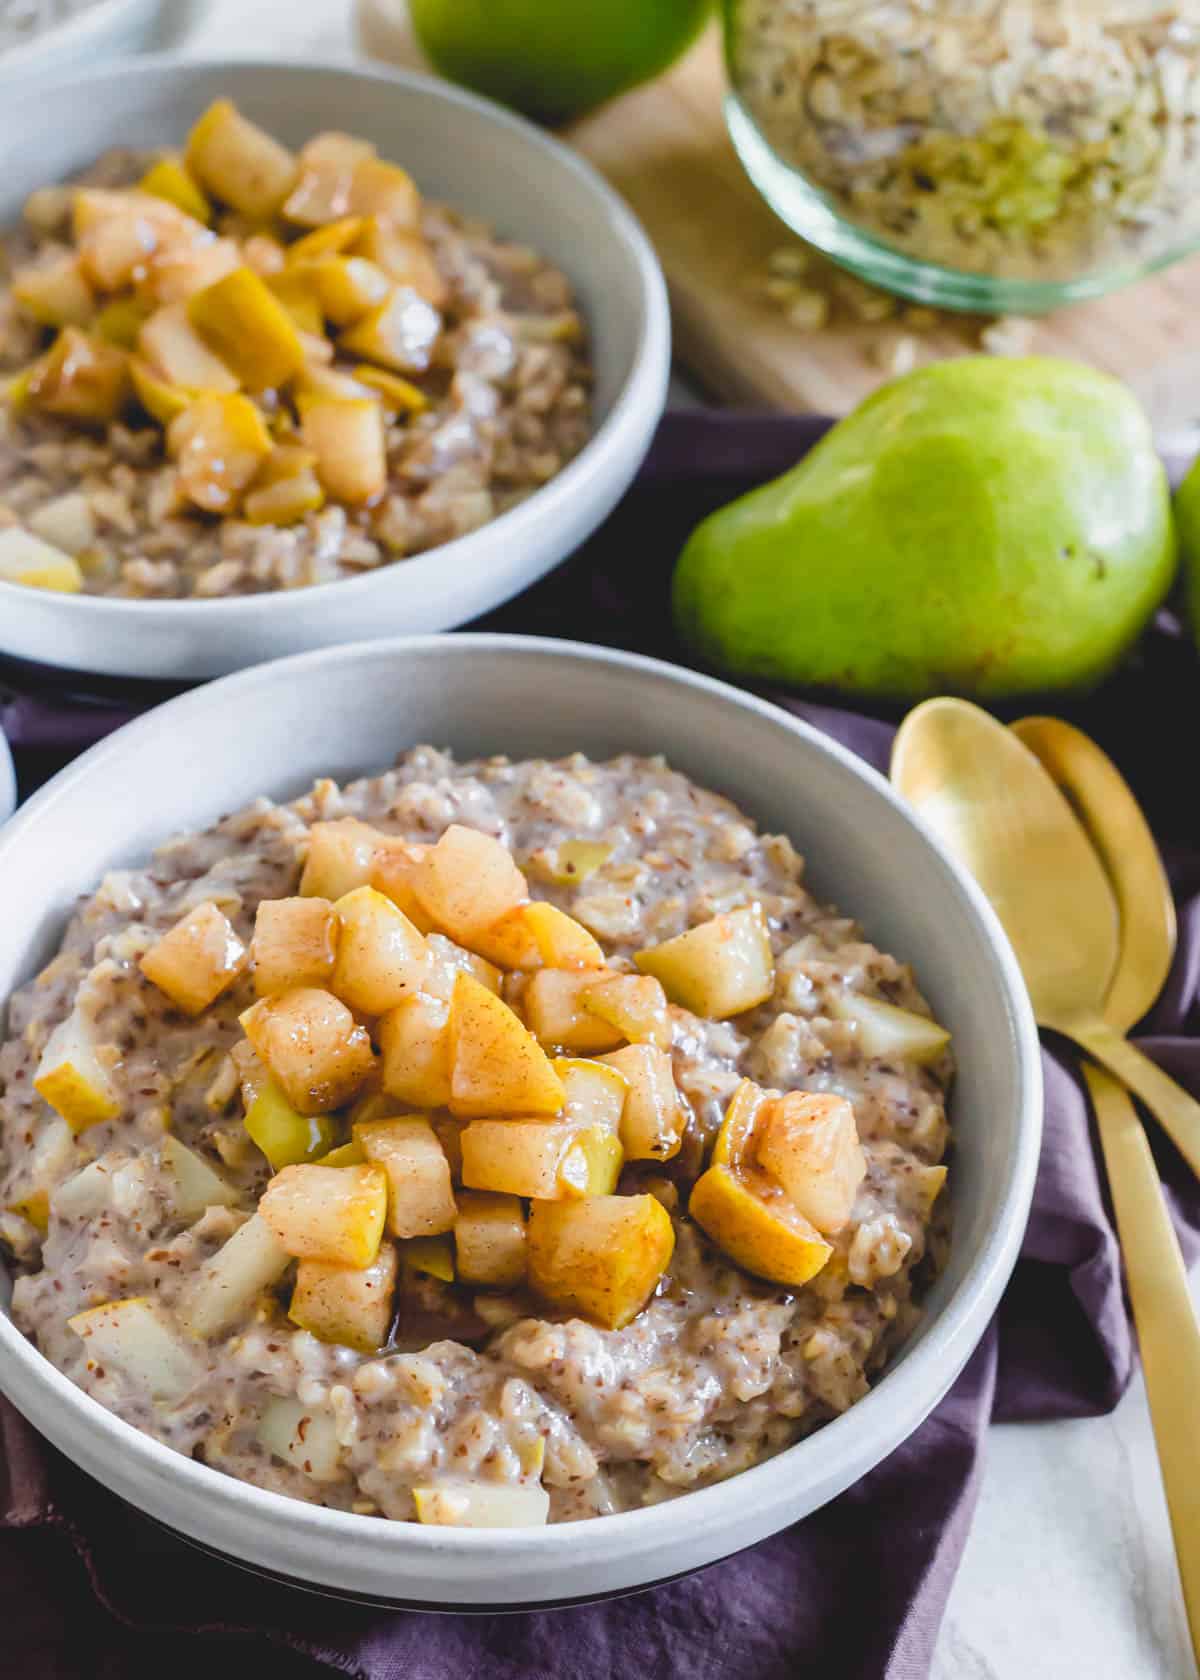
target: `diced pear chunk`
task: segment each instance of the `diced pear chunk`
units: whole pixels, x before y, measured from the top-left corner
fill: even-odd
[[[950,1042],[950,1033],[933,1019],[860,994],[840,994],[830,1002],[829,1011],[833,1017],[855,1024],[857,1044],[866,1056],[878,1059],[907,1060],[922,1064],[937,1060]]]
[[[637,954],[637,967],[660,980],[670,1000],[698,1015],[718,1020],[739,1014],[769,999],[774,987],[774,963],[767,924],[760,905],[756,903],[720,915],[667,942]]]
[[[568,1124],[542,1120],[476,1120],[467,1125],[461,1136],[463,1185],[472,1188],[546,1200],[587,1193],[590,1173],[589,1161],[578,1141],[578,1129]]]
[[[652,1195],[626,1196],[607,1195],[579,1201],[534,1202],[528,1226],[528,1267],[531,1286],[555,1305],[583,1314],[609,1329],[620,1329],[638,1314],[664,1274],[674,1251],[675,1237],[669,1214]]]
[[[70,557],[95,542],[97,532],[96,519],[87,495],[78,491],[69,491],[44,503],[29,515],[29,529],[46,543]]]
[[[347,1346],[363,1353],[376,1353],[386,1345],[393,1314],[393,1300],[398,1266],[395,1244],[383,1242],[372,1264],[357,1268],[310,1259],[300,1260],[289,1310],[292,1321],[321,1340]]]
[[[360,156],[355,164],[351,181],[349,207],[352,213],[364,217],[376,217],[386,225],[396,228],[413,228],[419,223],[421,205],[420,196],[412,179],[403,168],[371,155]]]
[[[228,99],[219,99],[205,112],[188,135],[185,158],[188,170],[208,192],[243,215],[261,222],[273,215],[290,193],[297,177],[297,161],[290,152],[265,131],[244,117]]]
[[[290,317],[298,331],[319,339],[324,331],[324,317],[309,275],[304,269],[295,269],[288,267],[280,273],[265,277],[268,288]],[[306,389],[309,370],[305,369],[295,377],[294,396]]]
[[[556,906],[543,900],[516,906],[490,927],[474,936],[473,944],[480,953],[503,968],[529,970],[545,967],[560,969],[603,970],[605,966],[604,951],[588,930]]]
[[[368,1160],[382,1167],[387,1176],[388,1190],[387,1226],[392,1235],[402,1238],[437,1235],[453,1228],[456,1212],[449,1165],[444,1151],[428,1120],[421,1116],[356,1124],[353,1131]]]
[[[57,1186],[53,1192],[53,1210],[56,1216],[69,1221],[89,1219],[103,1214],[111,1203],[111,1168],[101,1160],[94,1160]]]
[[[136,349],[141,328],[152,312],[151,307],[130,296],[111,299],[96,315],[91,325],[94,335],[106,342],[127,351]]]
[[[334,902],[357,887],[370,884],[377,847],[384,838],[377,829],[353,817],[313,823],[310,828],[308,850],[299,888],[300,895],[320,897]]]
[[[49,1193],[43,1189],[31,1191],[8,1204],[8,1210],[29,1222],[43,1237],[48,1233],[50,1210]]]
[[[413,874],[413,890],[431,920],[454,939],[469,945],[510,910],[528,899],[527,883],[505,846],[496,838],[455,823],[446,829],[435,845],[422,855]]]
[[[450,1062],[449,1005],[423,992],[405,999],[381,1018],[377,1027],[377,1036],[382,1055],[382,1081],[384,1091],[391,1097],[420,1108],[438,1108],[447,1106],[450,1099]]]
[[[269,459],[243,500],[243,516],[250,524],[283,526],[297,523],[308,513],[318,511],[325,503],[325,491],[311,468],[306,466],[266,483],[262,482],[262,471],[271,464]],[[295,453],[307,455],[307,450]]]
[[[180,1320],[191,1334],[201,1339],[220,1334],[246,1315],[266,1290],[276,1285],[293,1259],[257,1213],[247,1220],[206,1263],[187,1287],[178,1310]]]
[[[330,1482],[340,1479],[340,1448],[334,1415],[328,1407],[306,1405],[296,1398],[275,1396],[269,1399],[263,1410],[256,1433],[258,1441],[279,1458],[318,1482]]]
[[[263,900],[258,905],[250,953],[253,964],[255,991],[260,997],[276,995],[296,987],[326,987],[333,972],[340,923],[333,906],[327,899],[314,896]]]
[[[419,991],[428,971],[428,954],[423,936],[390,900],[371,886],[362,886],[341,897],[335,905],[341,928],[330,990],[354,1009],[369,1015],[381,1015]]]
[[[61,1115],[76,1133],[93,1125],[115,1119],[120,1112],[120,1105],[109,1070],[98,1058],[93,1028],[78,1011],[74,1011],[55,1027],[47,1040],[34,1077],[34,1087],[47,1103]]]
[[[0,530],[0,581],[65,593],[79,592],[83,586],[83,573],[73,556],[17,525]]]
[[[138,184],[138,191],[168,201],[199,222],[206,224],[211,220],[212,208],[204,194],[182,160],[175,156],[164,156],[156,161],[146,172]]]
[[[344,220],[350,212],[352,187],[356,168],[360,162],[374,155],[374,147],[368,142],[333,130],[315,135],[299,152],[299,176],[282,210],[289,220],[306,226],[317,227]]]
[[[574,1124],[582,1126],[599,1125],[614,1133],[619,1133],[628,1086],[625,1077],[618,1067],[597,1060],[560,1058],[553,1063],[554,1070],[562,1082],[565,1093],[564,1111],[566,1118]]]
[[[223,912],[212,901],[197,905],[155,942],[142,958],[139,966],[147,978],[187,1015],[199,1015],[239,977],[248,963],[248,951]]]
[[[96,311],[96,299],[91,287],[82,273],[77,256],[70,252],[63,252],[28,267],[19,268],[13,275],[10,288],[13,301],[23,313],[43,326],[60,327],[67,325],[84,326]]]
[[[565,1093],[543,1050],[507,1005],[472,977],[461,973],[456,981],[450,1009],[451,1079],[450,1109],[454,1114],[470,1118],[499,1114],[553,1115],[561,1111]]]
[[[313,1259],[359,1269],[371,1265],[379,1250],[387,1211],[388,1177],[380,1166],[369,1164],[338,1169],[316,1164],[286,1166],[270,1181],[259,1203],[259,1216],[289,1253],[300,1259]]]
[[[667,1053],[648,1043],[628,1046],[604,1056],[603,1061],[623,1075],[627,1088],[620,1124],[620,1134],[626,1158],[633,1160],[666,1160],[677,1154],[681,1146],[686,1114],[675,1084],[672,1061]]]
[[[722,1250],[741,1267],[763,1278],[800,1288],[824,1266],[833,1250],[778,1183],[756,1163],[756,1150],[768,1101],[762,1090],[749,1080],[742,1080],[731,1097],[712,1155],[712,1164],[692,1189],[688,1212]]]
[[[336,1168],[364,1164],[366,1158],[361,1146],[355,1138],[331,1150],[319,1158],[319,1164]]]
[[[386,440],[381,405],[372,397],[322,397],[306,399],[301,406],[301,426],[303,438],[316,457],[316,472],[321,483],[332,498],[349,505],[367,504],[383,492],[387,482]]]
[[[385,410],[393,414],[407,415],[420,413],[428,407],[429,400],[421,389],[399,375],[363,362],[354,368],[353,377],[360,384],[379,397]]]
[[[198,1218],[211,1206],[233,1207],[240,1200],[236,1188],[204,1158],[168,1132],[163,1138],[160,1148],[161,1160],[170,1182],[172,1204],[179,1217],[188,1221]]]
[[[866,1170],[866,1162],[859,1140],[853,1108],[846,1099],[835,1095],[794,1092],[765,1103],[759,1124],[758,1161],[820,1233],[827,1235],[840,1231],[847,1223]]]
[[[432,932],[426,936],[430,957],[430,972],[427,987],[430,993],[449,1002],[453,994],[454,986],[460,973],[468,974],[488,990],[500,995],[502,988],[502,972],[482,957],[438,933]]]
[[[526,1223],[522,1204],[518,1196],[463,1189],[458,1195],[458,1211],[454,1227],[454,1237],[458,1276],[463,1282],[503,1288],[513,1287],[524,1280],[526,1268]]]
[[[151,257],[144,279],[138,282],[137,295],[147,314],[152,306],[184,302],[195,294],[212,286],[243,266],[241,250],[234,240],[219,239],[194,247],[169,247]]]
[[[538,1484],[506,1485],[463,1478],[416,1486],[412,1490],[418,1521],[423,1524],[477,1528],[522,1528],[546,1525],[549,1515],[549,1494]]]
[[[188,319],[205,342],[235,374],[248,390],[259,391],[281,387],[304,367],[305,355],[296,324],[267,284],[254,270],[244,265],[191,295],[187,302]]]
[[[44,412],[87,424],[103,425],[117,418],[129,395],[129,375],[125,353],[74,326],[64,327],[51,347],[28,371],[25,383],[25,401]]]
[[[589,877],[602,867],[612,855],[613,846],[609,843],[577,838],[562,842],[543,859],[543,870],[551,880],[560,885],[573,885]]]
[[[167,427],[167,451],[177,464],[180,487],[191,502],[209,513],[231,513],[272,449],[271,438],[259,411],[245,395],[205,393],[195,398]]]
[[[246,1104],[244,1122],[246,1131],[276,1173],[286,1166],[326,1158],[338,1129],[331,1117],[325,1114],[301,1114],[290,1103],[281,1087],[267,1074]]]
[[[543,968],[531,975],[523,995],[523,1011],[532,1031],[541,1043],[585,1055],[613,1049],[622,1042],[623,1033],[584,1005],[584,997],[597,987],[598,981],[613,977],[605,971],[569,971]]]
[[[347,1103],[377,1067],[369,1037],[344,1004],[331,993],[319,988],[298,988],[273,998],[263,999],[240,1017],[243,1030],[294,1106],[303,1114],[318,1114]]]
[[[391,836],[378,836],[369,883],[394,902],[423,934],[434,930],[434,924],[419,902],[413,883],[416,869],[422,859],[431,848],[426,844],[407,842]]]
[[[196,248],[212,240],[205,226],[163,199],[133,191],[111,191],[87,188],[76,191],[73,208],[73,221],[81,271],[101,292],[114,293],[142,279],[151,260],[167,249]]]
[[[618,1135],[601,1123],[576,1129],[575,1136],[576,1147],[582,1152],[587,1168],[581,1184],[573,1174],[565,1179],[564,1194],[593,1196],[612,1194],[616,1188],[625,1157],[621,1141]]]
[[[651,975],[619,975],[596,984],[582,992],[582,1002],[587,1010],[610,1024],[632,1043],[645,1043],[669,1051],[672,1041],[672,1030],[665,993],[659,981]]]
[[[430,367],[442,324],[441,314],[409,286],[396,286],[384,301],[372,309],[339,337],[339,346],[344,352],[365,358],[402,374],[421,374]]]
[[[411,288],[438,310],[447,302],[448,290],[429,245],[420,230],[398,228],[379,215],[363,219],[353,249],[377,265],[393,283]]]
[[[454,1250],[450,1235],[445,1233],[436,1236],[414,1238],[404,1244],[401,1263],[405,1272],[434,1277],[446,1283],[453,1283],[455,1279]]]
[[[287,248],[286,257],[289,266],[294,268],[306,265],[321,257],[342,254],[354,245],[362,233],[365,223],[361,216],[345,216],[317,228],[296,240]]]
[[[185,303],[162,306],[143,324],[138,337],[138,347],[144,359],[168,384],[189,392],[213,392],[230,394],[237,391],[239,382],[235,374],[208,347],[189,322]]]
[[[689,1201],[689,1215],[734,1262],[755,1275],[792,1287],[801,1287],[822,1269],[833,1250],[777,1183],[756,1167],[736,1169],[714,1162],[696,1182]]]
[[[167,1403],[180,1400],[198,1381],[203,1371],[194,1351],[175,1331],[157,1304],[150,1297],[134,1297],[81,1311],[67,1321],[69,1326],[83,1341],[89,1364],[118,1371],[136,1389],[144,1390],[153,1401]]]
[[[325,318],[336,327],[350,326],[387,298],[391,283],[382,269],[365,257],[329,254],[310,261],[300,271],[311,286]]]
[[[129,357],[129,369],[136,398],[149,415],[165,428],[188,407],[191,397],[187,390],[166,380],[143,358],[135,355]]]

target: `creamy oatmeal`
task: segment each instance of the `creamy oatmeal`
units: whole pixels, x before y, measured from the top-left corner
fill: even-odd
[[[183,155],[111,152],[76,182],[35,192],[0,252],[0,370],[8,373],[0,403],[0,578],[50,589],[137,598],[212,598],[317,584],[357,575],[469,533],[530,495],[574,458],[589,437],[590,375],[583,324],[568,279],[536,252],[421,196],[409,175],[351,135],[319,133],[295,156],[222,100],[195,126]]]
[[[566,1521],[639,1507],[730,1476],[785,1447],[858,1401],[915,1324],[919,1296],[940,1263],[949,1050],[906,965],[871,946],[857,924],[809,896],[794,848],[656,759],[460,762],[422,746],[385,774],[340,788],[328,780],[287,806],[261,799],[199,834],[171,839],[143,867],[111,873],[75,912],[58,955],[10,1003],[0,1071],[0,1231],[14,1262],[13,1318],[44,1354],[96,1400],[153,1437],[228,1474],[304,1500],[394,1519],[457,1523]]]

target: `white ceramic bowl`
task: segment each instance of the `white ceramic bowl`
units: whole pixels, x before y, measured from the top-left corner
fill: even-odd
[[[435,1607],[521,1606],[626,1591],[709,1563],[800,1519],[869,1470],[916,1427],[952,1383],[989,1321],[1017,1254],[1032,1194],[1041,1127],[1039,1042],[1016,964],[984,897],[878,777],[847,752],[772,706],[714,681],[647,660],[565,642],[493,635],[383,641],[293,658],[234,676],[171,701],[94,748],[41,792],[0,832],[0,998],[52,955],[68,906],[109,868],[138,861],[171,832],[199,827],[257,794],[296,795],[316,776],[384,768],[400,750],[425,740],[467,754],[663,753],[680,769],[737,800],[765,826],[787,832],[806,856],[814,888],[859,917],[881,947],[913,961],[937,1015],[952,1029],[960,1068],[952,1107],[957,1141],[951,1179],[955,1227],[949,1267],[931,1293],[922,1326],[877,1386],[847,1413],[780,1456],[722,1484],[649,1509],[546,1530],[505,1532],[432,1529],[324,1510],[252,1488],[169,1451],[101,1408],[42,1358],[0,1313],[0,1387],[52,1442],[102,1483],[182,1534],[244,1563],[326,1589]]]
[[[355,578],[305,589],[210,601],[137,601],[51,594],[0,582],[0,653],[95,674],[175,679],[209,677],[285,654],[384,634],[424,632],[459,625],[499,604],[548,571],[589,535],[617,502],[641,462],[664,406],[670,361],[669,313],[661,271],[641,228],[617,196],[578,155],[504,109],[442,82],[402,72],[253,61],[200,61],[154,57],[9,92],[0,106],[0,227],[14,219],[32,188],[63,178],[111,146],[177,143],[210,101],[225,94],[282,140],[297,146],[320,128],[338,128],[363,136],[410,169],[425,194],[493,222],[504,234],[535,247],[570,275],[591,331],[596,429],[588,445],[563,472],[522,504],[465,538]]]

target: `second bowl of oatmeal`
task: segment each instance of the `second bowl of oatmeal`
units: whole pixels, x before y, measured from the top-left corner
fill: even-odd
[[[13,1291],[0,1325],[0,1385],[54,1443],[123,1496],[189,1537],[259,1568],[356,1597],[448,1607],[562,1602],[633,1589],[705,1564],[800,1518],[863,1474],[913,1430],[951,1384],[988,1322],[1021,1242],[1039,1149],[1041,1064],[1017,967],[985,900],[878,776],[825,738],[755,698],[650,660],[550,640],[453,635],[321,651],[243,673],[169,703],[95,749],[32,800],[0,836],[1,994],[10,1000],[0,1063],[0,1237]]]
[[[669,366],[669,317],[661,271],[636,221],[588,165],[551,138],[485,101],[419,76],[360,69],[149,59],[14,95],[0,120],[7,170],[0,201],[7,274],[0,286],[0,598],[0,653],[95,674],[184,679],[214,676],[269,657],[381,633],[451,628],[500,603],[560,561],[609,511],[637,469],[662,409]]]

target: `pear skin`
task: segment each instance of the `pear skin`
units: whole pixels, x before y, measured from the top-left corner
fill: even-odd
[[[1117,666],[1169,589],[1177,559],[1166,474],[1155,453],[1148,420],[1132,394],[1116,380],[1081,364],[1045,358],[1001,359],[979,357],[934,364],[884,386],[830,432],[793,470],[711,515],[694,531],[677,564],[673,587],[675,622],[686,645],[707,663],[741,675],[881,700],[911,701],[945,691],[991,700],[1093,688]]]

